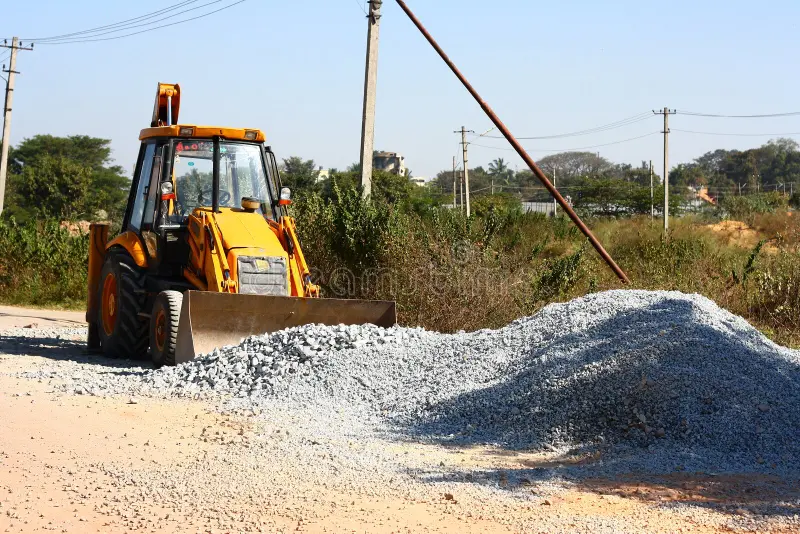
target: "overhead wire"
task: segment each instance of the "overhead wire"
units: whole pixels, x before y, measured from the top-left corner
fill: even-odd
[[[368,16],[368,12],[365,8],[361,1],[357,0],[355,0],[361,10],[364,14],[366,16]]]
[[[95,32],[107,29],[121,26],[120,30],[124,29],[124,26],[159,16],[160,15],[199,1],[200,0],[185,0],[171,6],[149,13],[140,16],[110,24],[76,32],[54,36],[34,38],[28,38],[22,39],[37,42],[41,42],[45,41],[63,39]]]
[[[620,144],[648,137],[656,134],[660,134],[662,132],[656,131],[657,132],[652,132],[638,136],[612,142],[588,146],[556,149],[528,149],[533,152],[565,152],[597,148],[619,144]],[[486,148],[499,150],[516,151],[512,148],[488,146],[489,145],[482,145],[474,143],[469,143],[473,146],[476,146]]]
[[[738,133],[716,132],[697,131],[672,128],[671,127],[670,132],[677,132],[703,135],[724,136],[752,137],[767,136],[777,136],[800,135],[800,132],[769,133]]]
[[[534,140],[553,139],[578,136],[589,135],[594,133],[598,133],[623,127],[643,121],[651,118],[653,114],[649,113],[642,113],[617,121],[585,130],[558,134],[538,136],[518,136],[517,139],[524,140]],[[503,139],[503,136],[492,136],[486,135],[487,138]]]
[[[153,21],[147,22],[140,24],[129,25],[119,28],[111,29],[98,33],[94,33],[86,39],[101,40],[96,38],[105,35],[116,33],[142,27],[150,26],[184,14],[193,11],[221,2],[222,0],[212,0],[211,2],[190,8]],[[69,38],[43,41],[34,41],[38,44],[68,44],[74,42],[81,42],[79,37],[73,37]]]
[[[681,110],[676,110],[676,114],[692,116],[715,118],[771,118],[793,116],[800,115],[800,111],[766,114],[738,115],[713,114],[709,113],[696,112]]]
[[[194,17],[147,29],[121,35],[110,37],[94,39],[92,38],[79,40],[59,42],[45,42],[41,44],[57,45],[64,44],[71,44],[89,42],[109,41],[124,38],[152,31],[163,28],[177,25],[203,18],[230,8],[231,8],[248,0],[238,0],[238,1],[223,7]]]

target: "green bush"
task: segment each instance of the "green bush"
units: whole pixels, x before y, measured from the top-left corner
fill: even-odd
[[[773,192],[736,196],[727,196],[720,202],[720,208],[732,217],[738,219],[745,218],[753,214],[770,213],[782,209],[786,209],[788,205],[788,201],[787,196],[779,192],[775,191]]]
[[[509,210],[489,209],[467,218],[458,210],[432,207],[421,212],[410,205],[391,204],[379,200],[365,201],[355,187],[341,188],[336,184],[327,200],[319,191],[299,195],[294,206],[302,245],[315,281],[321,285],[324,297],[396,300],[401,323],[447,332],[500,327],[523,315],[529,315],[550,302],[569,299],[593,291],[623,287],[573,224],[565,217],[552,218]],[[800,256],[797,239],[788,230],[784,239],[746,249],[704,228],[707,222],[687,217],[672,220],[670,233],[664,238],[661,222],[641,217],[621,220],[588,220],[600,240],[631,279],[631,288],[664,289],[702,293],[733,312],[746,317],[780,343],[800,343]],[[73,236],[56,222],[21,223],[0,220],[0,301],[13,304],[84,308],[88,235]],[[783,215],[784,228],[795,220]]]
[[[519,198],[515,195],[507,193],[501,193],[493,195],[486,195],[475,197],[472,202],[470,210],[478,216],[484,216],[490,213],[505,215],[522,213],[522,204]]]
[[[0,220],[0,301],[9,304],[68,307],[85,306],[89,241],[88,235],[73,236],[56,221],[34,222],[19,224],[15,221]]]

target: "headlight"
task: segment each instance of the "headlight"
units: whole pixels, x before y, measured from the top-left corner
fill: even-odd
[[[292,201],[291,200],[291,190],[287,187],[283,187],[280,192],[279,205],[284,206],[291,205]]]
[[[176,198],[174,191],[172,182],[163,182],[160,184],[161,198],[162,201],[169,200],[175,200]]]

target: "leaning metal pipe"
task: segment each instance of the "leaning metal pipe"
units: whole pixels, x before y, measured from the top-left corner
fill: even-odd
[[[624,271],[619,267],[590,230],[556,189],[542,171],[491,108],[481,97],[446,54],[409,8],[403,0],[396,0],[399,5],[453,72],[479,104],[495,125],[525,162],[534,174],[560,205],[572,220],[589,240],[600,255],[619,278],[625,283],[631,283]]]

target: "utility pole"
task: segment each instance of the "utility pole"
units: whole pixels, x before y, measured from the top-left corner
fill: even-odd
[[[455,209],[457,208],[456,189],[456,156],[453,156],[453,168],[452,166],[453,172],[452,176],[453,178],[453,208]]]
[[[375,112],[376,106],[377,75],[378,61],[379,29],[380,25],[382,0],[369,0],[370,8],[368,16],[368,37],[366,57],[366,65],[364,99],[362,122],[362,132],[360,161],[361,165],[361,185],[365,199],[371,194],[371,184],[373,161]]]
[[[460,131],[456,131],[453,133],[461,133],[462,140],[463,160],[463,179],[465,191],[465,204],[467,217],[471,215],[470,202],[469,177],[468,172],[468,144],[466,140],[466,133],[473,133],[472,129],[467,131],[463,125]]]
[[[463,213],[464,209],[464,190],[463,173],[459,181],[460,206],[460,209]]]
[[[651,159],[649,163],[650,184],[650,188],[651,210],[651,219],[654,219],[654,197],[653,168],[653,164]]]
[[[553,199],[554,212],[553,217],[554,215],[554,219],[557,215],[557,202],[555,196]],[[553,167],[553,183],[554,189],[557,185],[556,180],[556,167]]]
[[[0,151],[0,214],[2,214],[4,203],[8,165],[8,157],[10,145],[11,122],[11,118],[15,77],[18,72],[16,70],[16,59],[18,50],[33,50],[33,45],[25,47],[19,42],[17,37],[13,37],[11,45],[8,45],[5,39],[1,47],[11,49],[9,69],[5,70],[5,64],[2,71],[8,73],[5,96],[5,102],[3,110],[4,120],[2,142],[2,148]]]
[[[492,176],[491,181],[491,194],[493,197],[494,193],[494,179]]]
[[[660,111],[653,111],[654,114],[662,114],[664,118],[664,129],[662,133],[664,134],[664,148],[663,161],[664,173],[663,177],[664,185],[664,229],[665,235],[668,230],[669,204],[669,184],[668,180],[669,164],[669,153],[668,138],[670,131],[669,132],[668,116],[677,112],[666,107]]]

